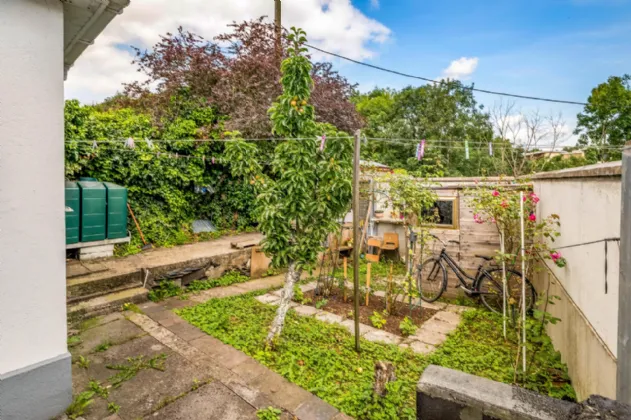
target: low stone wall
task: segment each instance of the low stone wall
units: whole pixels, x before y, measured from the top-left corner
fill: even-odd
[[[572,403],[552,398],[514,386],[508,385],[458,371],[437,366],[430,365],[424,372],[417,386],[417,419],[422,420],[443,420],[450,419],[473,420],[546,420],[569,419],[571,410],[577,405]]]

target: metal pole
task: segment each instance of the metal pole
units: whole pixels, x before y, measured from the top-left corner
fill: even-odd
[[[617,351],[617,376],[616,399],[621,403],[631,404],[631,275],[631,142],[627,142],[622,154],[622,163],[621,194],[622,198],[621,213],[620,244],[620,272],[619,279]]]
[[[275,29],[276,33],[275,46],[276,57],[280,67],[282,56],[282,48],[281,39],[282,35],[281,16],[281,0],[275,0]]]
[[[525,239],[524,216],[524,195],[523,191],[520,191],[520,208],[521,230],[521,260],[522,282],[522,296],[521,300],[522,310],[522,364],[523,372],[526,373],[526,284],[525,261]]]
[[[359,232],[359,212],[360,158],[360,130],[357,130],[355,135],[354,148],[353,171],[352,205],[353,219],[353,242],[354,294],[354,319],[355,345],[356,351],[360,352],[359,308],[359,271],[360,249],[361,248]]]

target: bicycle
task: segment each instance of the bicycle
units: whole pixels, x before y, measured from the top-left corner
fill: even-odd
[[[433,256],[417,266],[417,286],[421,299],[427,302],[433,302],[440,298],[447,287],[448,279],[445,264],[453,271],[460,283],[457,287],[461,287],[467,295],[479,297],[484,305],[490,310],[497,313],[503,313],[502,284],[502,268],[487,269],[484,262],[479,265],[475,276],[469,276],[446,251],[448,243],[460,244],[459,241],[451,240],[445,242],[435,235],[429,235],[442,243],[443,247],[438,257]],[[521,300],[522,282],[522,273],[512,269],[506,269],[507,290],[508,294],[506,299],[507,305],[519,305]],[[530,281],[526,278],[527,311],[531,310],[536,300],[536,293]],[[488,262],[492,261],[493,257],[481,255],[474,255]],[[432,291],[436,292],[432,295]]]

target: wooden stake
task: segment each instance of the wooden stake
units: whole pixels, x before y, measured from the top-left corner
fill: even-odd
[[[391,307],[392,291],[393,269],[393,264],[391,261],[390,269],[388,277],[387,289],[386,300],[386,311],[391,314]]]
[[[521,258],[522,280],[522,296],[521,300],[522,306],[522,371],[526,373],[526,304],[527,306],[526,298],[526,294],[525,251],[525,239],[524,216],[524,210],[523,199],[524,195],[523,191],[520,191],[520,212],[521,226],[520,224],[521,232]]]
[[[360,295],[359,294],[359,271],[360,249],[359,243],[360,239],[359,230],[359,192],[360,170],[360,146],[361,148],[360,137],[361,133],[358,129],[355,134],[354,145],[353,168],[353,184],[352,191],[353,197],[352,201],[353,223],[353,248],[354,282],[354,327],[355,349],[359,354],[360,351],[359,304]]]
[[[370,287],[371,273],[371,263],[367,263],[366,283],[366,292],[365,301],[367,307],[369,304]]]
[[[343,290],[343,300],[346,304],[347,300],[347,295],[346,284],[348,277],[348,272],[347,257],[344,257],[343,262],[343,277],[344,281]]]

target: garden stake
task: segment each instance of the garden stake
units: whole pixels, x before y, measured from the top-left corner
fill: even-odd
[[[127,206],[130,213],[138,231],[142,240],[143,244],[142,251],[153,248],[152,244],[147,242],[142,232],[138,222],[132,210],[131,206],[127,202]]]
[[[386,299],[386,312],[391,313],[390,309],[392,294],[392,283],[393,277],[392,279],[393,273],[393,262],[391,262],[390,267],[388,278],[387,292]]]
[[[348,266],[347,263],[347,257],[344,257],[343,262],[343,276],[344,280],[343,293],[343,300],[346,304],[347,300],[347,296],[346,283],[348,278],[347,273]]]
[[[523,348],[522,355],[522,364],[523,372],[526,373],[526,290],[525,286],[526,282],[525,273],[525,249],[524,214],[524,199],[523,191],[520,191],[520,206],[521,228],[521,259],[522,281],[522,344]]]
[[[503,296],[503,335],[505,340],[507,339],[506,322],[506,296],[507,290],[506,271],[506,267],[504,255],[505,250],[504,232],[502,228],[500,235],[500,242],[502,257],[502,274]]]
[[[357,130],[355,134],[354,145],[353,168],[352,204],[353,216],[353,242],[354,288],[354,328],[355,348],[356,352],[360,353],[359,302],[359,261],[360,257],[359,234],[359,206],[360,164],[360,149],[361,145],[360,141],[361,131]]]
[[[371,263],[367,263],[366,283],[366,295],[365,299],[366,305],[367,307],[369,304],[370,285],[371,275]]]

